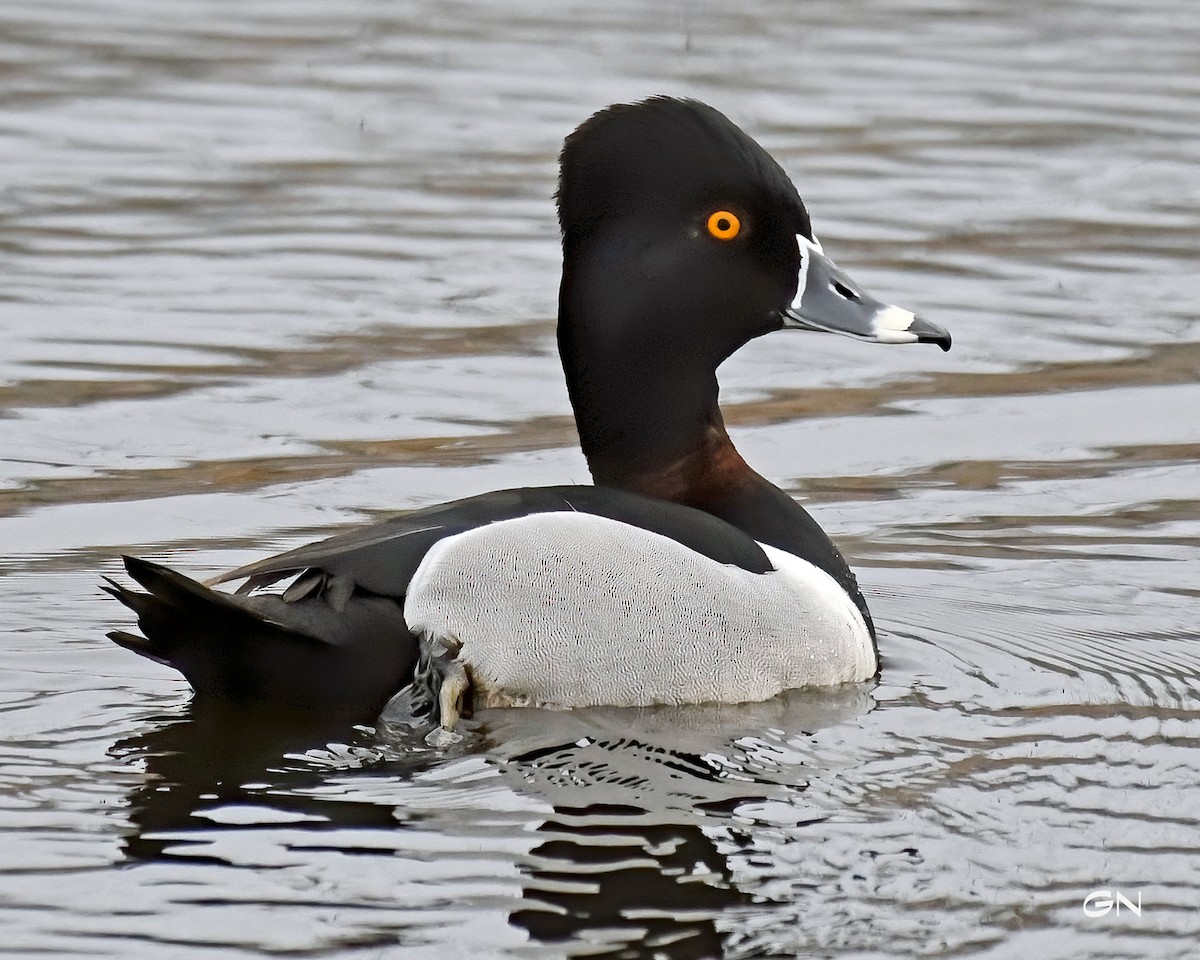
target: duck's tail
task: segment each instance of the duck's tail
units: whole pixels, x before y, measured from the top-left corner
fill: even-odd
[[[234,596],[214,591],[164,566],[131,557],[123,557],[126,572],[148,592],[133,591],[109,579],[103,589],[135,612],[143,636],[115,630],[108,636],[120,646],[181,672],[199,697],[262,708],[360,720],[372,720],[392,696],[411,681],[419,646],[405,625],[400,601],[390,598],[357,593],[331,603],[317,591],[291,603],[276,595]]]

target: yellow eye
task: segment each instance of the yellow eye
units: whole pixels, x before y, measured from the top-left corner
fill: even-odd
[[[711,236],[719,240],[728,241],[738,236],[741,230],[741,224],[739,218],[732,212],[725,210],[717,210],[710,215],[707,220],[707,229]]]

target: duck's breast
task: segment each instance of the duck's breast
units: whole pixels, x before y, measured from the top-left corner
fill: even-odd
[[[412,631],[458,641],[480,705],[522,704],[566,706],[759,701],[790,688],[866,680],[878,669],[874,647],[862,616],[849,596],[829,575],[803,560],[764,545],[775,570],[760,574],[716,562],[670,538],[630,524],[590,514],[555,512],[496,522],[443,539],[429,551],[411,581],[403,612]]]

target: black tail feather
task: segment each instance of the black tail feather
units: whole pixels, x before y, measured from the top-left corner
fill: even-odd
[[[122,631],[110,631],[106,636],[118,645],[149,659],[167,666],[173,666],[170,662],[159,656],[155,651],[152,642],[146,638]]]
[[[373,719],[389,698],[411,680],[418,646],[405,624],[400,603],[390,598],[352,594],[337,611],[319,594],[309,594],[290,604],[277,596],[232,596],[214,591],[164,566],[136,558],[123,557],[127,573],[149,593],[137,592],[110,580],[101,588],[135,612],[143,637],[119,630],[108,635],[119,646],[180,671],[201,698],[320,715]]]

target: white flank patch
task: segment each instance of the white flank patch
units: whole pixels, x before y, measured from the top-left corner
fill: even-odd
[[[828,575],[803,560],[770,547],[763,547],[777,571],[761,575],[715,562],[666,537],[624,523],[587,514],[560,511],[498,522],[441,540],[429,551],[412,579],[405,604],[405,618],[412,630],[460,641],[461,657],[473,678],[477,703],[571,706],[760,701],[791,688],[866,680],[877,670],[874,650],[863,619],[847,594]]]

